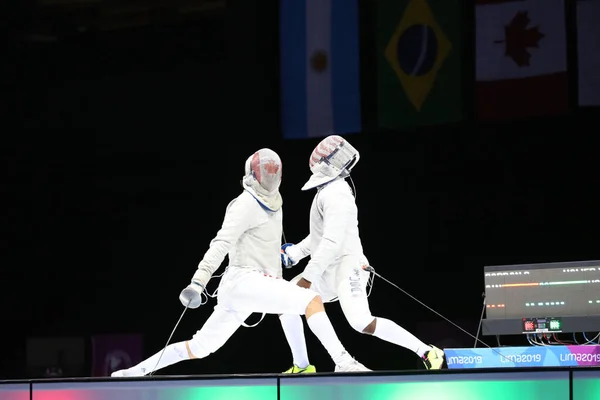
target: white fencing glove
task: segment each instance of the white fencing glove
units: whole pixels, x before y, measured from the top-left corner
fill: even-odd
[[[204,294],[207,278],[206,280],[206,274],[204,270],[198,269],[194,275],[190,284],[185,288],[181,291],[179,298],[182,304],[186,307],[193,309],[200,307],[203,304],[202,297]]]
[[[297,264],[301,258],[296,256],[294,251],[295,249],[295,245],[288,243],[281,246],[281,260],[284,267],[288,269],[291,268]]]
[[[183,305],[192,309],[198,308],[202,303],[202,297],[204,290],[204,288],[198,284],[193,282],[182,290],[179,297],[180,300]]]

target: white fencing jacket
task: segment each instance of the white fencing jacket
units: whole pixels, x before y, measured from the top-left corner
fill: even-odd
[[[282,272],[280,252],[282,233],[282,208],[275,212],[269,211],[256,200],[248,191],[244,190],[237,198],[230,202],[227,207],[223,223],[215,238],[211,242],[208,250],[199,264],[194,280],[201,284],[204,288],[213,274],[220,266],[227,254],[229,261],[228,266],[242,267],[255,269],[275,277],[282,277]]]
[[[350,187],[344,179],[338,179],[319,188],[313,200],[310,212],[310,228],[309,235],[298,244],[289,248],[286,252],[295,261],[299,261],[303,258],[310,255],[310,260],[302,275],[308,282],[316,282],[329,267],[338,259],[347,255],[355,255],[368,262],[364,256],[358,228],[358,210]]]

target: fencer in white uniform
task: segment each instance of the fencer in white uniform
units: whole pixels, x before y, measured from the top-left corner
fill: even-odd
[[[331,302],[337,299],[348,322],[358,332],[373,335],[384,340],[411,350],[421,358],[428,369],[438,369],[442,367],[444,354],[442,350],[426,344],[391,320],[373,316],[370,310],[366,291],[370,273],[362,268],[370,264],[363,252],[358,226],[358,212],[352,189],[346,181],[360,157],[359,152],[347,141],[338,135],[332,135],[321,141],[311,155],[309,163],[312,175],[301,190],[317,189],[310,211],[309,235],[298,244],[283,244],[282,249],[282,262],[288,267],[293,266],[306,257],[311,257],[304,271],[291,281],[303,287],[312,289],[319,293],[325,302]],[[309,363],[304,337],[302,321],[300,315],[282,315],[280,319],[294,359],[294,364],[286,373],[298,373],[315,372],[315,367]]]
[[[243,192],[228,205],[222,226],[211,243],[190,283],[180,294],[182,305],[196,308],[201,305],[206,285],[228,254],[229,262],[220,282],[217,294],[217,304],[214,311],[199,331],[189,340],[168,345],[161,356],[161,351],[131,368],[114,372],[113,377],[143,376],[180,361],[203,358],[216,351],[225,343],[253,312],[268,314],[304,314],[312,331],[319,339],[331,356],[337,368],[346,371],[363,371],[367,369],[351,357],[340,342],[325,312],[321,298],[314,291],[302,288],[282,279],[280,251],[282,232],[282,200],[279,190],[282,173],[282,166],[279,156],[271,149],[261,149],[248,158],[245,165],[245,174],[242,181]]]

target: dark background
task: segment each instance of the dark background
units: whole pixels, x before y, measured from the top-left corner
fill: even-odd
[[[147,356],[161,349],[182,310],[178,298],[221,223],[227,203],[239,193],[244,160],[257,149],[268,146],[278,152],[284,162],[284,227],[288,241],[297,242],[308,233],[308,211],[314,193],[299,190],[309,176],[308,157],[319,140],[283,141],[279,125],[277,1],[231,0],[214,10],[183,18],[172,17],[167,6],[154,10],[148,23],[138,27],[102,30],[91,22],[82,33],[72,12],[33,6],[25,2],[9,2],[4,13],[2,82],[2,262],[0,330],[4,345],[0,366],[0,378],[25,377],[25,340],[29,336],[90,335],[99,333],[144,332]],[[481,124],[473,120],[472,68],[465,71],[465,123],[397,132],[375,130],[375,73],[373,1],[361,1],[362,75],[364,132],[346,137],[361,151],[361,161],[352,173],[358,194],[360,228],[366,255],[379,272],[435,309],[475,332],[480,311],[484,265],[598,259],[597,109],[576,109],[576,66],[571,45],[572,114],[525,121]],[[256,329],[241,329],[220,351],[204,360],[182,363],[159,372],[165,374],[276,372],[288,368],[292,360],[276,317],[270,316]],[[473,340],[379,279],[370,300],[374,315],[385,316],[439,346],[472,346]],[[372,369],[413,369],[419,364],[411,352],[352,331],[335,303],[326,307],[342,341],[354,356]],[[204,323],[215,302],[188,313],[172,340],[186,340]],[[325,351],[306,328],[311,361],[322,371],[334,368]],[[103,14],[95,9],[76,18],[98,21]],[[299,271],[285,271],[289,279]]]

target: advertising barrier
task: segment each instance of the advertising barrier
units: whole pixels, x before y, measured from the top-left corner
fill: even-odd
[[[29,383],[18,384],[8,383],[6,384],[0,384],[0,400],[30,400],[30,387]]]
[[[320,400],[333,399],[356,400],[394,400],[399,399],[422,400],[431,400],[435,399],[446,400],[515,400],[515,393],[535,393],[535,398],[547,400],[569,400],[569,371],[549,371],[524,373],[512,372],[487,373],[434,374],[375,376],[352,377],[348,376],[313,377],[307,376],[298,378],[294,377],[280,379],[280,400]]]
[[[9,382],[0,382],[0,400],[194,400],[198,399],[225,400],[329,400],[333,399],[356,400],[393,400],[400,399],[423,400],[514,400],[520,398],[532,398],[548,400],[598,400],[600,396],[600,368],[577,370],[568,367],[533,370],[520,368],[461,371],[454,370],[395,372],[379,372],[344,374],[250,375],[179,377],[158,376],[150,378],[119,379],[101,378],[70,378],[47,380],[32,380],[21,383]]]
[[[572,376],[573,395],[572,400],[596,400],[600,399],[600,370],[585,370],[581,371],[573,371]]]
[[[509,347],[487,348],[445,349],[446,359],[449,369],[505,368],[534,367],[581,367],[600,366],[600,346],[552,346]]]

